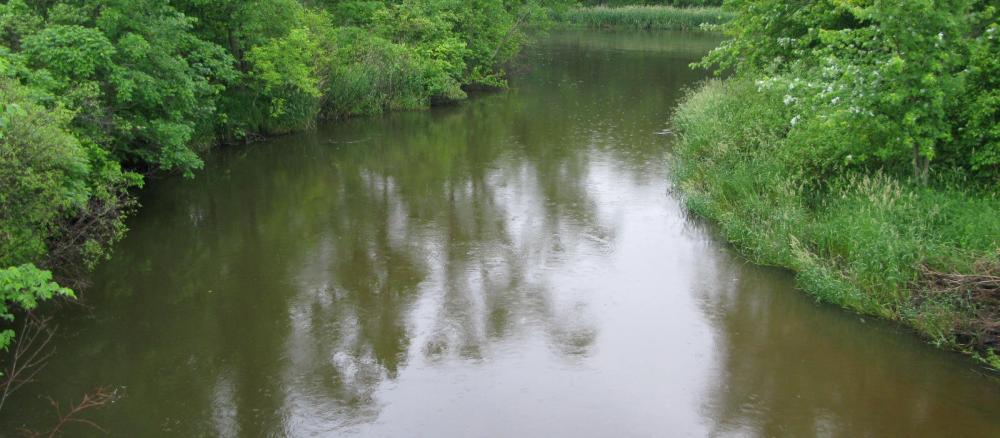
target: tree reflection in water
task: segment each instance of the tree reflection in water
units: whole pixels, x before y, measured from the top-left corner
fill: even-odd
[[[306,240],[283,259],[295,292],[287,298],[287,335],[272,341],[286,360],[280,370],[286,427],[368,422],[379,413],[375,392],[384,379],[393,379],[409,359],[433,362],[452,357],[475,362],[489,358],[493,343],[533,327],[541,329],[557,355],[586,355],[597,331],[584,317],[583,302],[563,302],[553,297],[543,271],[558,266],[567,248],[610,245],[614,236],[597,219],[594,202],[587,197],[587,154],[567,148],[530,155],[531,147],[511,148],[509,143],[527,135],[561,137],[572,134],[551,125],[543,132],[515,131],[518,125],[496,123],[497,108],[514,116],[521,110],[505,96],[491,96],[462,110],[431,114],[407,114],[391,117],[391,130],[356,121],[338,131],[340,138],[368,138],[365,144],[315,150],[281,181],[288,209],[268,206],[257,213],[285,216],[268,221],[290,227],[283,233]],[[259,169],[240,169],[237,162],[232,168],[234,181],[259,175]],[[531,144],[546,144],[545,139],[533,138]],[[245,202],[232,198],[215,202]]]

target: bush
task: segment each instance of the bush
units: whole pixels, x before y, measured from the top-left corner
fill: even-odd
[[[30,264],[0,269],[0,319],[11,323],[15,318],[9,305],[13,304],[21,309],[30,311],[37,307],[39,301],[48,300],[56,296],[73,297],[73,292],[52,281],[52,275],[49,271],[41,270]],[[15,335],[14,331],[10,329],[0,329],[0,351],[5,351],[14,339]]]
[[[897,176],[907,175],[926,184],[934,173],[945,174],[959,169],[971,178],[992,184],[1000,182],[996,164],[997,77],[996,8],[976,0],[952,0],[928,2],[804,2],[796,8],[780,0],[734,0],[725,4],[735,18],[721,27],[731,38],[710,54],[702,64],[728,69],[778,88],[805,123],[823,123],[826,127],[859,135],[858,141],[842,143],[843,150],[826,150],[827,158],[842,160],[840,166],[856,169],[883,169]]]
[[[819,299],[862,312],[905,322],[941,344],[974,346],[995,345],[997,333],[966,328],[981,316],[984,303],[970,303],[951,295],[932,294],[924,282],[926,271],[973,275],[982,270],[984,261],[996,260],[1000,246],[1000,198],[955,184],[912,185],[906,180],[878,171],[859,172],[850,166],[827,172],[821,181],[811,169],[821,166],[825,151],[815,126],[794,122],[796,115],[782,93],[745,78],[710,82],[688,96],[672,119],[680,137],[674,149],[674,176],[690,209],[719,223],[723,234],[756,262],[789,268],[797,272],[800,286]],[[826,125],[826,131],[837,143],[848,144],[851,134]]]
[[[129,202],[125,190],[140,181],[136,175],[123,172],[118,164],[96,145],[82,143],[68,130],[74,114],[61,107],[47,108],[36,101],[34,95],[44,95],[24,86],[14,79],[0,77],[0,170],[0,239],[0,267],[16,266],[0,270],[0,318],[12,321],[11,304],[29,311],[37,302],[57,295],[72,296],[72,292],[55,284],[49,271],[36,268],[33,263],[40,263],[66,272],[75,267],[88,266],[106,254],[104,250],[124,232],[123,218]],[[14,335],[10,330],[0,331],[0,349],[5,348]]]
[[[585,6],[601,6],[616,7],[625,6],[654,5],[680,7],[717,7],[723,4],[723,0],[585,0],[580,3]]]
[[[983,29],[970,44],[964,95],[959,101],[958,136],[955,149],[946,151],[945,157],[961,157],[964,151],[971,151],[967,164],[974,175],[982,179],[986,183],[1000,184],[1000,55],[1000,22],[992,15],[998,12],[992,8],[979,26]],[[959,159],[951,164],[962,165],[964,160]]]
[[[724,234],[756,260],[796,270],[801,286],[821,300],[907,323],[938,343],[969,349],[994,367],[1000,342],[1000,301],[994,291],[1000,288],[1000,203],[999,142],[1000,65],[995,2],[952,0],[917,2],[790,2],[775,0],[731,0],[724,4],[734,18],[721,26],[729,38],[702,61],[702,65],[733,73],[731,80],[710,82],[686,99],[673,119],[682,133],[677,147],[676,177],[690,208],[721,223]]]
[[[586,27],[622,27],[647,30],[652,29],[677,30],[687,30],[698,29],[704,25],[716,25],[729,20],[729,14],[717,8],[704,8],[700,7],[680,8],[669,6],[618,6],[614,7],[596,6],[594,7],[573,9],[560,14],[557,20],[567,24]]]
[[[374,114],[389,110],[428,108],[434,98],[452,100],[463,99],[465,94],[460,87],[460,83],[439,60],[425,58],[404,46],[376,36],[371,36],[362,30],[346,28],[338,33],[340,41],[344,43],[336,55],[338,61],[330,77],[326,109],[327,115],[338,117]]]
[[[77,139],[66,130],[73,115],[64,109],[48,110],[28,98],[26,89],[12,79],[5,79],[0,82],[0,166],[4,171],[0,173],[0,265],[9,265],[42,258],[47,250],[47,241],[56,231],[61,218],[84,208],[90,197],[88,153]]]

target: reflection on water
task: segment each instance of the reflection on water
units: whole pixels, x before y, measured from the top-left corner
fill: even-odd
[[[718,255],[703,268],[704,281],[697,292],[720,340],[716,370],[706,406],[706,415],[713,419],[713,435],[797,436],[996,436],[1000,429],[1000,401],[997,383],[976,372],[976,365],[950,354],[934,351],[903,329],[831,308],[817,306],[808,299],[788,299],[784,290],[775,290],[774,285],[784,283],[784,273],[744,265],[730,255]]]
[[[89,298],[93,311],[78,310],[63,327],[67,334],[43,380],[17,396],[3,427],[45,424],[48,414],[45,394],[69,401],[97,383],[125,387],[127,397],[92,417],[116,436],[485,436],[842,435],[846,436],[989,435],[1000,432],[1000,385],[977,373],[970,362],[930,348],[900,330],[821,306],[793,290],[789,274],[747,265],[685,214],[670,193],[665,169],[669,137],[658,136],[682,87],[701,77],[686,66],[716,42],[712,37],[663,33],[557,33],[528,57],[534,68],[516,79],[510,92],[481,96],[456,107],[351,121],[219,155],[198,179],[156,181],[143,196],[144,207],[112,261],[101,267]]]

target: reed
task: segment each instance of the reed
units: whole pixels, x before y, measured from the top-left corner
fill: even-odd
[[[700,28],[704,25],[717,25],[729,20],[730,14],[720,8],[710,7],[696,7],[684,8],[669,6],[649,6],[638,5],[616,7],[600,6],[577,8],[566,11],[557,16],[557,21],[570,26],[593,28],[624,28],[646,30],[695,30]]]

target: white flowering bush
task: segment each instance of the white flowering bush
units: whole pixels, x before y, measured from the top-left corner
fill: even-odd
[[[972,284],[1000,273],[1000,105],[1000,30],[995,1],[957,0],[729,0],[725,4],[736,17],[723,27],[730,37],[700,64],[731,73],[726,80],[711,80],[684,98],[673,118],[675,133],[673,176],[690,210],[717,222],[723,235],[757,263],[786,267],[796,272],[800,287],[821,300],[908,324],[938,344],[965,350],[1000,370],[1000,305],[994,300],[992,283],[980,291]],[[969,288],[940,289],[938,278],[957,279]]]
[[[1000,47],[995,36],[998,27],[995,8],[977,0],[821,1],[733,0],[726,4],[736,17],[722,28],[731,38],[708,56],[701,64],[757,78],[760,87],[784,87],[784,104],[794,107],[794,126],[820,124],[826,129],[847,130],[858,138],[837,148],[823,147],[831,162],[850,163],[854,166],[908,174],[925,183],[934,169],[960,169],[971,175],[997,183],[1000,172],[1000,133],[997,127]]]

